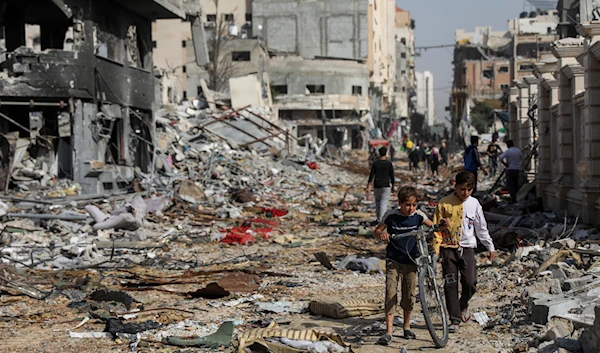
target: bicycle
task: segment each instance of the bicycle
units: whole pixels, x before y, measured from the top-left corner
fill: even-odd
[[[415,261],[417,265],[418,273],[418,283],[422,312],[429,332],[437,349],[445,347],[448,341],[449,331],[448,316],[436,277],[436,262],[430,254],[428,250],[427,239],[425,232],[429,233],[439,231],[439,225],[435,225],[432,229],[428,231],[421,229],[402,234],[398,234],[390,235],[390,239],[399,239],[405,237],[416,236],[416,244],[419,252],[419,256]]]

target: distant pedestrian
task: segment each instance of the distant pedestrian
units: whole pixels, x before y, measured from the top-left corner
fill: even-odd
[[[432,175],[435,176],[436,174],[439,175],[438,169],[440,162],[440,156],[437,148],[433,147],[431,150],[430,160],[431,166]]]
[[[479,152],[477,148],[479,143],[479,136],[471,136],[471,145],[466,148],[464,156],[464,170],[471,172],[475,178],[475,182],[473,192],[474,194],[477,190],[477,174],[479,169],[483,170],[484,174],[488,175],[487,174],[481,162]]]
[[[419,164],[421,160],[421,153],[420,148],[421,147],[417,146],[416,147],[413,151],[411,151],[409,155],[410,165],[411,166],[410,170],[415,171],[419,170],[420,172],[420,168]]]
[[[514,147],[514,144],[512,140],[507,140],[506,143],[508,149],[504,152],[498,157],[501,162],[505,165],[506,169],[506,179],[508,190],[510,194],[511,199],[511,203],[517,203],[517,194],[519,186],[520,166],[522,157],[522,153],[518,148]]]
[[[392,163],[395,159],[395,153],[396,151],[392,143],[390,141],[390,161],[392,161]]]
[[[488,155],[489,161],[490,175],[495,177],[498,166],[498,157],[501,151],[501,150],[497,143],[496,144],[496,139],[493,138],[491,143],[489,145],[486,154]]]
[[[441,159],[441,163],[443,166],[447,166],[448,164],[448,150],[447,146],[445,142],[442,142],[441,147],[439,150],[439,152]]]
[[[391,194],[394,190],[395,177],[392,162],[387,159],[387,150],[385,147],[381,147],[378,152],[379,152],[380,159],[371,165],[371,170],[367,185],[365,189],[367,193],[370,191],[370,185],[373,181],[374,187],[374,192],[376,207],[376,213],[377,221],[380,222],[387,210]]]

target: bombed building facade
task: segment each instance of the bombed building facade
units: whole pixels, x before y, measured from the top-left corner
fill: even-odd
[[[198,13],[201,8],[176,0],[131,1],[89,0],[40,0],[30,1],[2,0],[0,6],[0,101],[2,165],[0,189],[6,189],[11,179],[21,181],[25,187],[32,188],[46,185],[56,178],[68,178],[80,184],[83,192],[92,193],[124,188],[137,174],[151,172],[153,154],[153,137],[154,81],[152,53],[151,22],[158,18],[186,18],[186,13]]]

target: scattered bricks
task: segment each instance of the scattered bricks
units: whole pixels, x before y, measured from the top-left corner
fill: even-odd
[[[581,307],[581,301],[577,298],[569,298],[558,296],[551,296],[549,297],[530,300],[531,305],[529,309],[531,313],[531,320],[532,322],[545,325],[552,317],[567,314],[572,309]]]

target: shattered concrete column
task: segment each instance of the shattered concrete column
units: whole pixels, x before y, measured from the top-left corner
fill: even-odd
[[[94,127],[97,111],[95,104],[91,103],[85,103],[80,100],[75,100],[75,110],[73,114],[73,131],[75,131],[73,138],[73,175],[74,181],[80,184],[82,188],[82,192],[89,194],[98,193],[102,191],[102,187],[96,175],[90,175],[91,167],[91,162],[96,160],[98,146],[95,134],[98,130]]]
[[[558,66],[557,77],[559,88],[559,102],[558,107],[557,134],[557,156],[558,173],[553,183],[556,188],[556,197],[558,200],[558,208],[567,208],[567,194],[573,187],[574,166],[573,161],[573,97],[576,84],[574,81],[581,81],[581,74],[580,65],[575,58],[582,53],[583,47],[579,45],[572,45],[572,41],[563,39],[555,42],[553,52],[558,60]]]
[[[539,119],[538,111],[533,109],[538,100],[538,79],[534,76],[528,76],[523,78],[523,82],[527,84],[527,97],[528,101],[527,106],[527,111],[523,112],[525,114],[524,118],[524,127],[527,140],[521,139],[523,146],[532,146],[535,140],[537,140],[537,131],[533,121],[530,116],[532,113],[534,119]],[[534,182],[537,168],[537,161],[534,153],[525,171],[530,182]]]
[[[518,110],[517,108],[519,92],[519,87],[513,86],[510,91],[509,112],[509,137],[517,144],[519,139],[518,128]]]
[[[517,110],[518,122],[517,120],[518,136],[519,136],[518,140],[514,140],[516,146],[522,149],[527,147],[532,137],[530,120],[527,114],[529,107],[529,85],[521,80],[516,82],[519,92],[519,96],[517,106]]]
[[[581,112],[584,105],[584,71],[582,66],[578,63],[564,67],[563,70],[571,80],[572,102],[571,106],[572,128],[572,137],[573,153],[571,157],[571,161],[573,170],[573,188],[567,194],[567,209],[571,215],[575,216],[580,214],[582,194],[579,188],[579,185],[581,180],[578,172],[579,168],[579,162],[582,162],[581,153],[583,147],[582,142],[583,137],[582,132],[583,121]]]
[[[549,208],[546,195],[546,189],[551,185],[552,177],[552,169],[553,153],[552,148],[553,144],[552,127],[553,122],[551,108],[553,105],[558,103],[558,84],[553,74],[556,70],[556,64],[557,60],[555,59],[538,64],[535,70],[535,74],[539,81],[539,97],[538,108],[539,110],[538,141],[539,150],[538,155],[538,168],[536,176],[536,188],[537,196],[543,199],[545,209]]]
[[[584,37],[584,50],[583,59],[585,92],[584,97],[584,106],[582,114],[583,128],[583,155],[578,174],[581,181],[580,188],[582,194],[581,205],[581,217],[585,223],[600,224],[600,23],[588,23],[577,26],[578,33]]]

